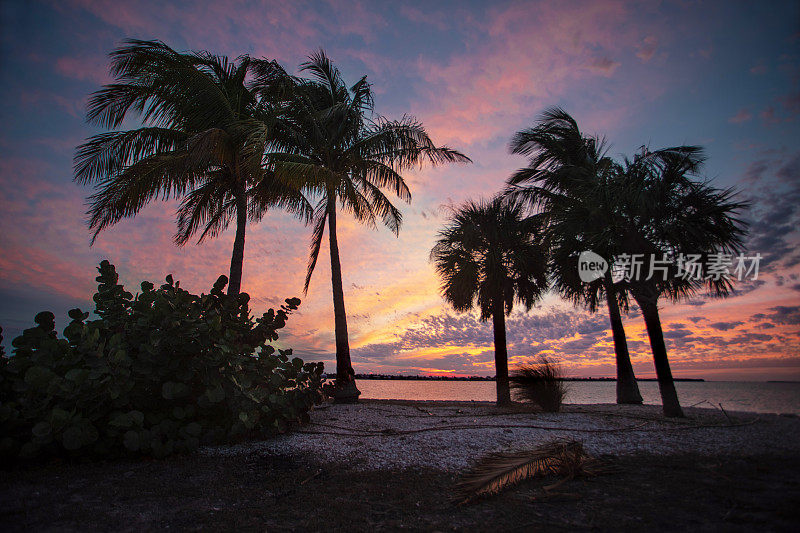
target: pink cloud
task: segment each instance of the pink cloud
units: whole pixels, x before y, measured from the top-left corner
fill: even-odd
[[[64,76],[81,80],[91,81],[99,85],[107,83],[111,81],[108,71],[108,62],[106,56],[93,56],[82,54],[81,57],[61,57],[56,62],[55,70]]]
[[[780,100],[784,107],[791,115],[795,115],[800,114],[800,91],[796,92],[793,92],[784,96]]]
[[[381,15],[365,6],[373,7],[371,3],[351,0],[327,0],[336,13],[335,20],[327,20],[322,23],[328,31],[347,35],[351,34],[361,36],[366,43],[374,43],[382,31],[389,26],[388,21]]]
[[[76,263],[65,259],[62,252],[49,249],[31,247],[28,243],[24,243],[10,246],[3,242],[3,252],[0,256],[0,277],[5,285],[33,286],[39,289],[43,288],[52,293],[62,295],[79,300],[88,300],[93,286],[93,276],[91,271],[83,271],[76,268]]]
[[[735,124],[740,124],[748,121],[752,118],[752,114],[746,109],[741,109],[733,116],[728,119],[728,122]]]
[[[624,1],[590,4],[516,4],[488,9],[483,20],[477,21],[465,53],[453,56],[443,63],[422,56],[414,66],[421,76],[419,92],[422,97],[413,113],[423,118],[433,133],[447,142],[470,145],[508,132],[523,124],[519,119],[556,102],[575,87],[590,87],[598,75],[605,78],[615,76],[621,63],[613,59],[645,41],[655,46],[657,30],[642,22],[644,14]],[[636,95],[654,98],[665,90],[654,74],[647,82],[649,87]]]
[[[773,106],[769,106],[759,113],[759,116],[764,123],[770,125],[779,123],[781,120],[777,114]]]
[[[119,2],[111,0],[74,0],[72,4],[89,12],[111,26],[121,29],[127,36],[139,38],[162,38],[166,35],[176,35],[183,39],[191,49],[212,50],[216,53],[237,55],[243,52],[241,48],[243,42],[252,43],[252,50],[246,52],[290,62],[290,67],[325,42],[327,35],[357,35],[367,43],[374,43],[381,33],[389,27],[389,22],[364,2],[345,0],[328,0],[333,16],[324,15],[319,9],[302,2],[249,2],[245,0],[233,0],[229,2],[200,2],[184,7],[147,0],[141,3]]]
[[[619,62],[614,61],[607,57],[603,56],[593,58],[589,61],[588,66],[590,70],[593,70],[606,76],[610,76],[620,66]]]
[[[34,90],[20,91],[19,98],[19,103],[25,106],[33,107],[48,106],[55,106],[74,118],[82,118],[83,112],[83,98],[68,98],[59,93]]]
[[[655,54],[658,47],[658,39],[654,36],[651,35],[644,38],[640,44],[636,46],[637,50],[636,56],[643,62],[646,63],[650,61]]]
[[[405,4],[400,7],[400,13],[411,22],[431,25],[444,32],[449,26],[448,22],[449,16],[443,12],[435,12],[430,10],[424,11],[421,9]]]
[[[709,46],[704,48],[697,51],[697,53],[701,58],[705,59],[709,59],[713,56],[715,51],[713,46],[709,44]]]

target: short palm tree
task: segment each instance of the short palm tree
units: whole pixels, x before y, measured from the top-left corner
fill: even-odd
[[[615,185],[619,208],[613,222],[614,232],[619,235],[628,254],[641,254],[641,275],[631,275],[625,286],[641,308],[652,350],[665,416],[682,417],[683,413],[676,393],[659,316],[658,301],[663,297],[674,302],[685,300],[705,288],[710,295],[723,297],[729,294],[732,282],[728,277],[711,275],[695,276],[686,269],[681,272],[678,256],[696,255],[702,265],[713,257],[731,256],[741,251],[747,231],[746,223],[737,216],[749,204],[736,200],[735,189],[718,190],[706,182],[696,179],[704,159],[702,150],[697,147],[684,146],[651,152],[645,151],[621,165]]]
[[[408,116],[396,122],[375,116],[372,90],[365,76],[348,89],[337,68],[321,50],[301,65],[301,72],[310,74],[309,78],[283,77],[268,69],[256,82],[256,91],[272,94],[282,93],[284,100],[271,127],[279,151],[267,156],[280,182],[291,184],[317,199],[312,221],[313,229],[305,287],[307,291],[318,257],[327,224],[328,229],[333,293],[337,371],[335,399],[340,402],[355,401],[358,397],[350,355],[340,258],[337,236],[337,210],[349,213],[358,221],[374,227],[378,218],[394,233],[398,233],[403,216],[383,191],[387,190],[406,202],[411,202],[411,193],[400,173],[426,162],[434,164],[470,161],[466,156],[449,148],[435,146],[420,123]]]
[[[311,207],[298,189],[276,181],[272,172],[262,164],[262,157],[269,143],[258,126],[270,118],[265,114],[272,108],[258,99],[246,84],[248,75],[257,63],[245,55],[233,61],[204,52],[179,53],[159,41],[130,40],[111,53],[111,71],[117,80],[93,94],[88,103],[88,121],[112,131],[95,135],[78,147],[75,159],[75,182],[94,185],[95,192],[89,199],[89,225],[95,240],[100,232],[124,218],[132,217],[153,200],[182,199],[177,215],[176,244],[183,245],[200,231],[199,241],[219,235],[235,220],[236,230],[230,267],[229,294],[240,293],[247,221],[258,221],[268,207],[279,206],[301,216],[310,217]],[[131,130],[118,130],[131,115],[142,118],[143,127]]]
[[[545,246],[541,242],[541,228],[534,217],[524,217],[522,203],[503,201],[499,198],[491,201],[469,202],[454,212],[445,228],[439,232],[437,242],[431,252],[431,258],[442,281],[442,296],[459,312],[467,311],[478,305],[481,320],[493,319],[497,394],[497,405],[506,405],[510,403],[505,317],[512,311],[515,301],[521,303],[529,310],[547,289]]]
[[[582,252],[591,250],[605,258],[612,258],[616,252],[616,236],[607,230],[616,201],[607,181],[617,166],[607,155],[603,139],[584,135],[573,117],[559,107],[545,110],[535,127],[517,132],[510,143],[510,152],[530,157],[528,167],[519,170],[509,178],[505,195],[519,199],[531,208],[538,211],[550,248],[549,267],[555,286],[562,296],[595,312],[604,299],[608,309],[615,348],[617,375],[617,404],[641,404],[642,400],[631,362],[619,306],[627,309],[627,299],[624,291],[617,290],[609,270],[603,277],[585,284],[578,275],[578,257]]]

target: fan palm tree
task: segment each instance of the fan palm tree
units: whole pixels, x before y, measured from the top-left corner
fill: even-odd
[[[658,309],[659,299],[663,297],[674,302],[689,298],[705,288],[711,296],[725,297],[730,293],[731,281],[727,276],[695,276],[683,269],[677,258],[691,254],[700,259],[700,264],[712,257],[732,256],[742,250],[748,226],[737,215],[749,205],[737,199],[735,189],[717,189],[696,178],[705,158],[700,147],[683,146],[651,152],[645,150],[632,159],[624,162],[615,181],[616,195],[620,207],[613,220],[613,231],[620,236],[627,254],[641,254],[641,275],[632,275],[624,284],[641,309],[650,341],[665,417],[683,417],[672,377]]]
[[[620,292],[615,286],[610,272],[591,283],[583,283],[578,274],[578,257],[581,252],[591,250],[605,258],[612,258],[615,252],[615,235],[608,231],[615,200],[608,183],[616,165],[607,155],[603,139],[584,135],[573,117],[559,107],[545,110],[535,127],[517,132],[511,140],[510,152],[530,157],[528,167],[519,170],[509,178],[505,195],[521,200],[531,208],[538,211],[550,247],[549,267],[555,286],[562,296],[595,312],[603,299],[607,305],[615,348],[617,375],[617,404],[641,404],[642,400],[631,362],[619,307],[627,308],[627,299],[624,291]]]
[[[238,294],[241,286],[246,225],[259,220],[268,208],[278,206],[301,216],[310,217],[311,207],[298,189],[276,181],[273,172],[262,164],[262,157],[269,143],[259,126],[268,120],[269,102],[260,101],[247,85],[248,75],[259,62],[244,55],[233,61],[204,52],[179,53],[159,41],[130,40],[111,53],[111,72],[116,80],[93,94],[89,100],[87,118],[90,123],[112,130],[91,137],[77,149],[74,168],[76,183],[93,185],[96,191],[89,198],[89,224],[94,242],[100,232],[124,218],[132,217],[153,200],[182,199],[177,214],[176,244],[183,245],[200,231],[199,242],[219,235],[235,220],[236,230],[231,261],[228,294]],[[144,126],[131,130],[119,130],[129,116],[139,117]]]
[[[529,310],[547,290],[546,259],[539,223],[532,217],[523,217],[523,207],[521,203],[505,201],[498,198],[488,202],[469,202],[454,212],[445,228],[439,232],[437,242],[431,252],[431,258],[442,281],[442,295],[458,312],[465,312],[478,305],[481,320],[493,319],[497,397],[497,405],[510,404],[505,316],[512,311],[515,301],[521,303]]]
[[[308,78],[277,76],[271,68],[256,80],[256,91],[283,94],[284,99],[272,128],[279,152],[267,155],[280,182],[291,184],[317,200],[312,219],[313,229],[304,291],[307,291],[319,254],[326,225],[328,229],[334,311],[337,371],[335,399],[341,402],[356,401],[359,393],[355,385],[350,353],[337,232],[337,211],[346,212],[362,223],[374,227],[378,219],[397,235],[403,216],[383,191],[387,190],[406,202],[411,202],[411,193],[400,173],[423,163],[471,162],[466,156],[449,148],[435,146],[420,123],[409,116],[397,121],[387,120],[375,115],[372,89],[365,76],[348,88],[340,73],[323,51],[318,51],[301,65],[301,72],[309,74]]]

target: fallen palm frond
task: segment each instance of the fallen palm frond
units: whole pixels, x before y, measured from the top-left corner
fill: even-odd
[[[481,496],[496,494],[507,487],[539,475],[557,475],[564,478],[559,482],[544,489],[552,490],[567,480],[581,476],[594,476],[610,470],[607,465],[587,454],[580,442],[572,440],[557,440],[530,450],[515,452],[503,452],[491,454],[482,459],[470,472],[463,476],[454,489],[454,500],[462,504],[473,500]]]

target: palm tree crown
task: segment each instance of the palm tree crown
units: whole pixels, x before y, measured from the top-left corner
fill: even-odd
[[[504,201],[498,198],[490,201],[469,202],[455,211],[446,227],[438,233],[438,239],[431,253],[431,258],[442,281],[442,294],[457,312],[465,312],[476,306],[480,309],[482,321],[493,316],[495,303],[500,303],[506,315],[513,310],[515,300],[530,309],[547,288],[546,273],[540,228],[535,218],[523,216],[523,209],[520,203]]]
[[[248,75],[259,62],[244,55],[233,61],[204,52],[179,53],[159,41],[131,40],[111,53],[111,73],[117,80],[93,94],[89,102],[87,116],[89,122],[111,130],[94,136],[78,147],[75,158],[75,182],[94,185],[95,192],[89,199],[89,225],[95,239],[102,230],[127,217],[132,217],[154,199],[183,199],[177,214],[176,244],[183,245],[199,231],[199,241],[219,235],[235,218],[237,229],[232,260],[229,292],[238,293],[240,285],[246,221],[258,221],[268,207],[281,206],[301,216],[310,216],[310,207],[298,189],[275,182],[274,177],[262,164],[262,156],[269,142],[262,136],[253,135],[268,109],[247,86]],[[130,115],[139,116],[144,126],[131,130],[118,130]]]
[[[276,145],[282,149],[280,153],[271,154],[276,171],[282,181],[296,184],[319,201],[314,211],[311,251],[305,287],[306,291],[316,263],[326,220],[330,213],[327,205],[332,201],[359,221],[373,227],[379,218],[394,234],[398,233],[402,222],[402,214],[391,202],[383,190],[389,191],[406,203],[411,202],[411,193],[400,173],[420,165],[426,161],[433,164],[470,161],[466,156],[447,147],[436,147],[420,122],[407,116],[395,121],[375,115],[372,89],[365,76],[348,89],[337,69],[323,51],[318,51],[301,65],[301,72],[309,72],[310,78],[285,77],[281,82],[290,86],[290,93],[275,124]],[[271,89],[277,78],[270,76],[269,81],[261,86],[262,91]]]
[[[696,254],[706,259],[712,254],[736,254],[742,251],[748,225],[738,216],[749,204],[736,198],[738,193],[734,188],[718,189],[699,177],[705,157],[701,147],[681,146],[651,152],[645,149],[620,167],[614,186],[620,207],[614,219],[614,231],[620,235],[626,252],[644,254],[647,262],[652,255],[659,259],[665,255],[672,260],[668,276],[655,276],[650,280],[634,279],[627,282],[631,291],[643,298],[659,299],[662,295],[675,302],[688,298],[705,289],[713,296],[727,296],[733,286],[729,277],[680,276],[675,259],[681,254]]]
[[[584,135],[573,117],[560,108],[551,108],[544,112],[536,126],[516,133],[509,146],[511,153],[530,156],[529,165],[517,171],[509,178],[505,193],[509,197],[522,201],[542,219],[543,229],[552,248],[550,270],[556,287],[564,298],[586,306],[594,313],[605,288],[601,280],[587,284],[580,281],[577,269],[577,257],[579,253],[590,249],[604,257],[613,257],[614,236],[609,232],[610,214],[615,208],[615,198],[608,182],[615,168],[615,162],[606,155],[605,141],[601,138]]]

